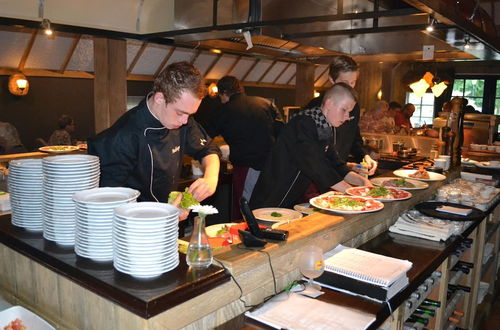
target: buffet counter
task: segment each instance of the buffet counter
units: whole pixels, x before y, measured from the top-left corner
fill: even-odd
[[[349,246],[358,246],[386,231],[402,212],[421,202],[428,200],[446,181],[430,182],[429,189],[413,191],[412,199],[385,204],[384,209],[375,213],[339,216],[331,213],[316,213],[281,227],[290,233],[288,241],[280,243],[269,243],[261,250],[232,246],[215,251],[214,265],[204,272],[198,273],[191,272],[183,261],[177,269],[151,281],[139,281],[115,271],[110,264],[104,265],[77,257],[71,249],[63,249],[44,240],[40,234],[32,234],[11,225],[9,216],[0,217],[0,288],[3,294],[13,302],[26,306],[62,328],[95,329],[111,328],[120,329],[175,329],[185,327],[192,329],[205,329],[217,326],[243,313],[245,309],[240,298],[248,305],[258,304],[274,293],[273,272],[279,290],[291,282],[301,277],[298,267],[298,252],[304,245],[315,244],[328,251],[340,243]],[[447,176],[452,179],[458,175],[457,170]],[[229,273],[239,285],[230,280]]]

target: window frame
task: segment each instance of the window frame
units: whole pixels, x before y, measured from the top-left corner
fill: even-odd
[[[473,74],[468,74],[464,75],[458,74],[453,80],[462,80],[460,79],[469,80],[473,79],[478,80],[484,80],[484,88],[483,92],[482,101],[483,106],[480,113],[487,114],[494,114],[495,108],[495,100],[497,99],[496,94],[496,87],[497,81],[500,81],[500,75],[495,75]]]
[[[418,99],[420,99],[419,105],[413,102],[410,102],[410,94],[416,94],[411,91],[411,90],[406,92],[405,103],[405,104],[410,103],[412,103],[415,107],[415,112],[412,118],[414,118],[418,111],[419,115],[418,117],[419,119],[419,125],[422,126],[424,122],[421,122],[422,116],[422,108],[423,106],[428,107],[432,107],[433,110],[430,117],[430,122],[425,122],[426,125],[432,125],[433,123],[433,119],[435,116],[434,111],[434,107],[436,102],[436,98],[434,96],[432,92],[428,92],[425,94],[430,94],[432,95],[433,103],[431,104],[425,104],[423,103],[424,97]],[[416,125],[413,122],[412,123],[412,125]],[[413,120],[411,118],[410,121],[412,121]]]

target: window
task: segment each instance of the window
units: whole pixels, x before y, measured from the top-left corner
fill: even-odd
[[[483,107],[483,102],[485,79],[455,79],[453,86],[452,97],[456,96],[461,97],[468,99],[468,104],[473,106],[477,111],[482,111]]]
[[[496,115],[500,115],[500,80],[497,80],[496,83],[496,90],[495,103],[494,114]],[[500,126],[499,129],[500,131]]]
[[[434,101],[435,99],[433,93],[427,93],[421,98],[418,97],[413,93],[408,92],[407,94],[406,103],[412,103],[415,107],[415,111],[413,115],[410,119],[413,127],[421,127],[423,124],[432,125],[434,116]]]

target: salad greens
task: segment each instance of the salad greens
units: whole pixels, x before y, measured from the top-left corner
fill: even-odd
[[[390,193],[388,189],[384,187],[373,187],[368,194],[369,196],[374,197],[383,197],[389,195]]]
[[[195,205],[199,205],[200,203],[193,197],[192,193],[188,192],[188,188],[185,188],[185,192],[173,191],[169,193],[168,203],[171,203],[177,198],[178,194],[182,194],[182,198],[179,207],[183,209],[188,209],[190,206]]]
[[[272,212],[271,215],[273,217],[282,217],[282,214],[278,212]]]

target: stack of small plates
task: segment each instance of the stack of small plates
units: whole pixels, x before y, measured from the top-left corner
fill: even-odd
[[[135,202],[140,193],[136,190],[128,188],[116,187],[111,187],[107,188],[97,188],[81,191],[74,194],[73,199],[75,203],[76,226],[75,245],[75,251],[77,255],[100,261],[108,261],[113,259],[112,231],[114,210],[117,207],[126,203]]]
[[[144,202],[123,205],[116,208],[113,223],[113,263],[115,268],[124,273],[141,278],[148,278],[158,276],[177,267],[179,260],[177,239],[178,235],[178,209],[171,205],[163,203]]]
[[[43,169],[43,237],[62,245],[74,245],[75,237],[75,204],[72,197],[75,193],[84,190],[98,187],[99,183],[99,157],[88,155],[62,155],[60,156],[47,157],[42,160]]]
[[[9,174],[8,183],[12,213],[11,221],[13,225],[35,231],[42,231],[42,225],[43,221],[42,214],[42,180],[43,176],[42,169],[42,159],[22,159],[20,160],[13,160],[9,162]]]

